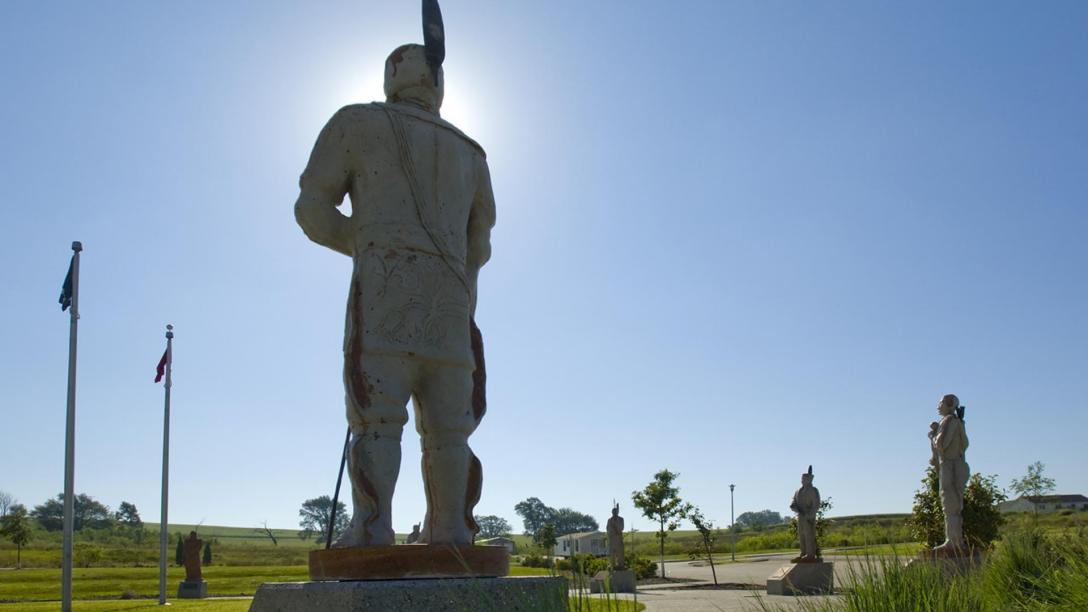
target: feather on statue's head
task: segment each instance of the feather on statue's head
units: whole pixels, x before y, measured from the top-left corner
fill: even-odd
[[[442,66],[445,56],[445,37],[442,16],[437,0],[423,0],[422,9],[424,44],[405,44],[394,50],[385,61],[384,91],[389,102],[405,101],[422,106],[437,113],[441,105],[444,94],[444,78]]]

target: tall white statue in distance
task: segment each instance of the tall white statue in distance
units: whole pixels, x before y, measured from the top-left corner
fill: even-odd
[[[961,550],[965,544],[963,532],[963,513],[964,495],[970,472],[965,456],[965,452],[969,444],[963,419],[964,411],[956,395],[950,394],[943,396],[936,409],[941,416],[941,421],[931,423],[929,436],[933,453],[931,463],[939,468],[939,486],[945,522],[946,541],[935,548],[935,552],[947,553]]]

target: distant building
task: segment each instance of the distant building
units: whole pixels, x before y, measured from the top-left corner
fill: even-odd
[[[597,531],[563,535],[558,537],[554,550],[554,556],[567,557],[577,554],[584,553],[596,556],[604,556],[608,554],[607,535],[602,532]]]
[[[1051,513],[1063,510],[1088,511],[1088,497],[1080,494],[1067,495],[1022,496],[1018,498],[1001,503],[998,507],[999,511],[1004,513],[1019,512],[1028,512]]]
[[[491,539],[480,540],[476,542],[477,545],[488,546],[504,546],[510,554],[516,554],[517,548],[515,541],[509,538],[501,537],[489,538]]]

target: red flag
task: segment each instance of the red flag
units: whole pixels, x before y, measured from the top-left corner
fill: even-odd
[[[156,376],[154,380],[155,383],[159,383],[162,379],[165,373],[167,362],[168,352],[169,351],[165,350],[156,368]]]

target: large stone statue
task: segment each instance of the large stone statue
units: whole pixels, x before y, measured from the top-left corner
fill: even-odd
[[[626,569],[625,560],[623,535],[624,533],[624,520],[619,514],[619,508],[618,504],[614,504],[612,511],[612,516],[608,519],[606,527],[611,565],[614,570],[621,570]]]
[[[800,555],[791,561],[795,563],[804,562],[818,562],[821,558],[816,536],[816,521],[821,501],[818,489],[812,486],[814,475],[810,464],[807,473],[801,475],[802,486],[795,493],[791,502],[790,509],[797,513],[797,528],[800,545]]]
[[[962,517],[964,493],[969,476],[969,467],[965,459],[965,452],[968,447],[968,440],[963,419],[963,410],[956,395],[948,394],[942,398],[937,408],[942,420],[931,424],[929,436],[933,453],[932,463],[939,468],[939,485],[943,511],[945,519],[946,541],[933,550],[940,552],[954,552],[964,548],[963,521]]]
[[[477,530],[472,514],[481,492],[481,465],[467,444],[485,412],[485,374],[482,338],[474,320],[479,269],[490,259],[490,233],[495,221],[495,207],[484,149],[442,118],[444,35],[436,2],[424,2],[424,45],[408,44],[396,48],[385,61],[385,102],[346,106],[335,113],[320,133],[300,182],[301,192],[295,207],[296,220],[311,240],[354,259],[349,292],[344,345],[347,416],[352,433],[348,460],[354,510],[349,529],[334,543],[339,547],[392,545],[391,503],[401,460],[401,440],[409,399],[414,399],[416,429],[421,438],[423,479],[428,503],[419,543],[471,544]],[[337,210],[346,194],[352,201],[350,217]]]

